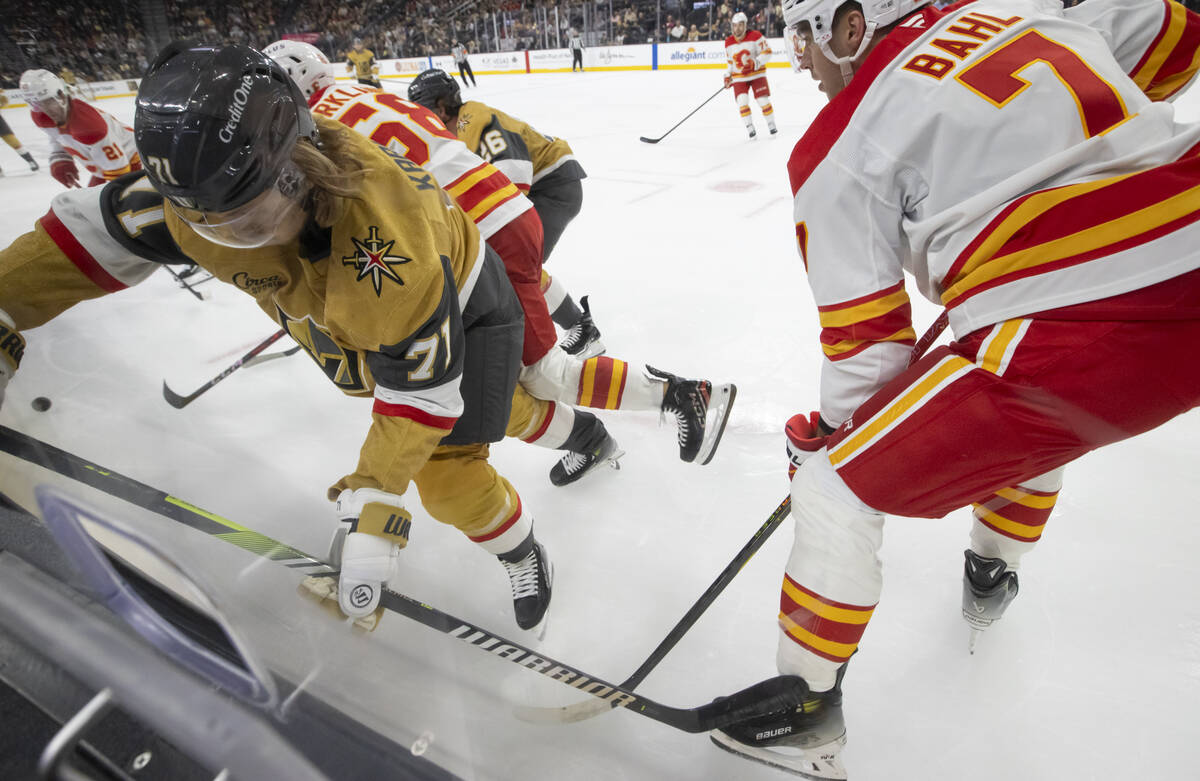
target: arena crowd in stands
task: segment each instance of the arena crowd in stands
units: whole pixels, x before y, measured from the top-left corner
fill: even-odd
[[[6,0],[5,25],[0,30],[0,87],[16,88],[20,73],[29,68],[44,68],[56,73],[67,67],[83,82],[139,77],[163,41],[153,42],[141,13],[160,2],[169,38],[186,38],[211,43],[234,42],[260,47],[287,34],[305,34],[336,62],[343,59],[357,37],[380,59],[449,54],[453,40],[464,42],[472,53],[566,47],[569,30],[581,31],[585,46],[675,41],[723,40],[730,32],[729,18],[739,10],[748,14],[750,27],[772,37],[784,34],[779,0],[491,0],[364,0],[360,3],[331,3],[326,0],[219,0],[199,5],[183,0],[153,0],[137,3],[108,0]],[[1200,0],[1183,0],[1189,7],[1200,11]]]

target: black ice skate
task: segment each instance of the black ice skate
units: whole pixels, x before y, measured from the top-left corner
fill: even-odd
[[[721,440],[736,393],[736,386],[729,384],[714,385],[706,380],[686,380],[647,365],[646,370],[649,376],[666,382],[666,389],[661,408],[662,415],[669,413],[675,416],[678,427],[678,438],[681,460],[705,465],[711,461]]]
[[[755,139],[757,134],[755,127],[748,127],[748,135],[750,139]]]
[[[796,708],[751,719],[711,732],[709,737],[719,747],[736,755],[808,778],[826,781],[846,779],[847,775],[839,755],[846,741],[840,684],[843,667],[836,686],[828,692],[809,693]]]
[[[1004,560],[997,558],[986,558],[966,549],[963,583],[963,617],[971,627],[968,650],[973,654],[980,633],[1001,617],[1008,605],[1017,595],[1019,588],[1017,573],[1007,569]]]
[[[561,487],[577,481],[606,464],[616,470],[620,469],[619,458],[624,455],[624,451],[620,450],[615,440],[608,433],[598,418],[588,415],[592,419],[584,424],[588,433],[586,441],[576,445],[572,441],[575,432],[566,444],[569,450],[551,470],[550,479],[553,485]],[[577,419],[585,413],[576,411]]]
[[[580,300],[582,315],[580,319],[565,335],[558,346],[569,354],[582,360],[601,355],[607,350],[600,340],[601,333],[595,325],[590,313],[587,296],[583,296]]]
[[[521,629],[534,631],[540,640],[545,634],[545,620],[550,603],[553,568],[543,548],[531,534],[516,549],[498,557],[508,573],[512,590],[516,622]]]

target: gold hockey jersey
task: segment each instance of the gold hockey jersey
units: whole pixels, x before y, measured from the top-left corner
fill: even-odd
[[[373,51],[369,49],[365,48],[360,51],[350,50],[347,54],[347,59],[348,69],[352,68],[355,74],[357,79],[372,79],[375,71],[375,60]]]
[[[541,184],[549,186],[557,182],[580,180],[587,176],[565,140],[540,133],[528,124],[477,101],[466,101],[460,109],[456,129],[457,137],[480,157],[489,162],[502,172],[525,193]]]
[[[283,246],[236,250],[206,242],[183,224],[139,171],[104,188],[72,189],[55,198],[51,211],[28,233],[0,252],[0,307],[22,331],[42,324],[76,303],[138,283],[164,262],[194,262],[251,296],[269,316],[287,330],[338,388],[351,395],[374,395],[373,422],[360,453],[358,468],[330,489],[331,495],[343,488],[376,487],[400,495],[464,410],[460,391],[464,341],[461,312],[474,289],[484,262],[484,246],[474,225],[449,200],[427,171],[347,130],[347,143],[356,145],[355,156],[368,167],[361,199],[351,199],[345,212],[331,230],[308,225],[297,240]]]

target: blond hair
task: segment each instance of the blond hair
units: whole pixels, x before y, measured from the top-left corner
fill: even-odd
[[[296,143],[292,153],[292,159],[312,187],[309,197],[313,219],[322,227],[331,227],[345,210],[345,198],[360,198],[361,185],[368,171],[355,156],[349,137],[352,131],[340,124],[332,122],[321,122],[317,125],[320,141],[319,148],[307,139],[301,139]]]

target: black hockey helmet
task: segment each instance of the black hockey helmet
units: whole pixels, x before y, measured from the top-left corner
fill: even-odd
[[[212,47],[177,41],[165,47],[144,75],[136,100],[134,127],[137,149],[154,187],[179,207],[223,213],[249,202],[274,184],[289,162],[295,139],[305,137],[317,142],[315,123],[298,88],[279,65],[256,49],[242,45]]]
[[[458,83],[446,72],[437,68],[426,70],[417,75],[408,87],[408,99],[431,110],[436,111],[440,99],[444,101],[443,108],[453,115],[462,104]]]

